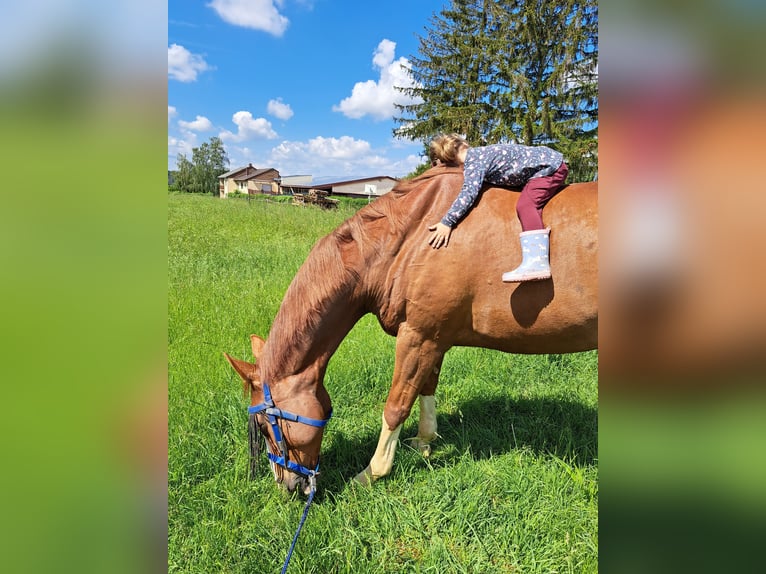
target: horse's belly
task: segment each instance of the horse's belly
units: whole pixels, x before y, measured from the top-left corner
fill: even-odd
[[[488,347],[507,352],[541,354],[579,352],[597,348],[597,313],[594,305],[587,313],[582,307],[577,314],[565,309],[558,309],[556,305],[539,309],[532,307],[514,308],[512,304],[507,307],[501,308],[488,306],[480,309],[473,309],[471,325],[456,337],[455,345]]]

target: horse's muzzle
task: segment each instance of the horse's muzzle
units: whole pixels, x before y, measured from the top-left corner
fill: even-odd
[[[309,494],[311,490],[311,485],[308,478],[291,472],[287,472],[284,477],[281,484],[290,493],[297,491],[301,492],[305,495]]]

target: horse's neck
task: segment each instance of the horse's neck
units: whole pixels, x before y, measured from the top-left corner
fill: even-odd
[[[323,375],[330,358],[345,337],[364,312],[361,303],[355,303],[353,297],[356,275],[343,267],[340,257],[332,244],[332,239],[328,235],[310,254],[290,285],[275,319],[260,363],[265,377],[273,380],[315,368]]]
[[[406,183],[403,191],[380,198],[360,211],[319,242],[312,250],[288,289],[273,325],[260,364],[265,376],[274,380],[316,367],[321,377],[331,356],[358,320],[368,311],[377,311],[386,303],[385,286],[387,270],[412,227],[422,220],[433,201],[433,191],[444,186],[449,179],[429,178],[424,181]],[[462,179],[462,170],[457,169],[455,173]],[[420,189],[410,193],[407,188]]]

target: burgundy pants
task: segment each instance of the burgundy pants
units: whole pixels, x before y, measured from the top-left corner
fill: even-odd
[[[523,231],[543,229],[542,210],[546,203],[561,190],[569,171],[568,166],[562,162],[561,166],[550,176],[533,178],[528,181],[521,192],[516,209]]]

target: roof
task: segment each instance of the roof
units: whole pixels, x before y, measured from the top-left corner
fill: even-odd
[[[244,171],[249,170],[255,170],[254,174],[247,172],[246,175],[248,177],[239,177],[241,178],[234,177],[234,179],[238,181],[242,181],[272,170],[277,170],[271,167],[267,168],[260,168],[254,167],[251,163],[246,166],[239,167],[232,170],[226,172],[218,176],[218,179],[226,179],[231,178],[237,174]]]
[[[389,179],[398,182],[400,178],[396,178],[384,175],[379,176],[375,176],[363,178],[336,181],[332,182],[326,182],[312,187],[319,188],[326,186],[334,186],[365,182],[369,181],[385,179]]]
[[[253,174],[247,172],[240,176],[232,178],[236,181],[244,181],[256,178],[261,175],[268,172],[277,171],[273,168],[265,168],[256,170]]]
[[[234,174],[235,174],[240,171],[247,169],[248,166],[242,166],[244,167],[239,167],[224,173],[218,176],[219,179],[223,178],[227,178]]]
[[[331,191],[333,187],[337,186],[357,183],[361,183],[369,181],[377,181],[383,179],[389,179],[397,182],[401,179],[388,176],[375,176],[371,177],[320,183],[304,184],[291,184],[285,187],[312,189]]]
[[[312,189],[328,191],[332,191],[333,184],[332,183],[328,184],[287,184],[282,187],[291,188],[304,189],[308,190]]]

